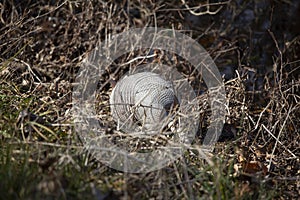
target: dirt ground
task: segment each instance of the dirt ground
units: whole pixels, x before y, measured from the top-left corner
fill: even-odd
[[[0,4],[0,178],[0,199],[154,199],[297,199],[300,195],[300,102],[299,90],[300,82],[300,4],[297,0],[207,1],[163,0],[129,1],[124,0],[108,1],[87,1],[79,0],[67,1],[2,0]],[[136,174],[124,173],[110,168],[100,162],[87,152],[79,135],[74,130],[72,115],[72,91],[75,79],[83,61],[94,48],[113,35],[134,28],[142,28],[148,26],[179,30],[201,44],[213,58],[224,79],[227,99],[229,103],[225,126],[213,153],[206,159],[201,159],[199,148],[208,122],[204,112],[199,130],[198,137],[184,156],[160,170],[144,174]],[[98,97],[101,106],[101,102],[107,102],[111,91],[111,78],[118,80],[125,72],[140,63],[135,62],[117,67],[139,56],[137,51],[118,59],[104,74],[100,81],[101,91]],[[158,50],[160,63],[170,63],[180,68],[185,77],[194,81],[193,86],[197,89],[199,74],[191,75],[188,62],[179,59],[170,61]],[[109,117],[109,109],[104,109],[102,115]],[[111,131],[115,128],[113,125],[106,130]],[[157,58],[146,62],[157,62]]]

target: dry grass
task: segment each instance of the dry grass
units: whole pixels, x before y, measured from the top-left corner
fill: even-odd
[[[179,6],[171,1],[145,1],[141,2],[111,1],[106,2],[92,1],[10,1],[4,0],[0,5],[0,143],[0,191],[2,199],[83,199],[109,199],[113,198],[126,199],[262,199],[295,199],[299,196],[300,176],[300,133],[299,58],[300,52],[299,27],[294,19],[300,14],[299,7],[287,4],[283,1],[268,3],[254,2],[250,4],[231,1],[191,10],[199,4],[195,2],[178,1]],[[202,118],[198,137],[183,157],[175,161],[163,169],[145,174],[128,174],[111,169],[96,160],[84,150],[82,142],[73,129],[71,113],[73,83],[82,60],[100,42],[131,27],[155,26],[178,29],[194,38],[209,51],[222,72],[231,69],[233,73],[225,76],[225,85],[229,107],[224,131],[212,155],[203,160],[200,146],[208,122],[204,112]],[[130,57],[118,59],[106,72],[101,80],[102,91],[97,98],[102,102],[107,101],[110,90],[109,78],[118,78],[139,62],[133,62],[119,69],[118,64],[123,64],[136,57],[138,52],[134,52]],[[175,61],[160,56],[160,61],[177,66],[193,83],[198,91],[198,75],[189,76],[189,64],[179,59]],[[199,16],[195,16],[193,12],[206,12],[208,8],[212,13]],[[255,18],[249,22],[251,12],[255,13]],[[103,116],[108,118],[108,110],[104,110]],[[268,21],[269,30],[262,29]],[[281,22],[284,17],[288,22]]]

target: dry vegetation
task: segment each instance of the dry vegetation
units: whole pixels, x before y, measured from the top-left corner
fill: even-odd
[[[300,8],[298,1],[210,1],[210,6],[197,7],[200,3],[196,1],[138,1],[128,2],[124,0],[108,1],[33,1],[4,0],[0,2],[0,154],[0,199],[83,199],[208,199],[297,199],[300,194],[300,131],[299,61],[300,49],[299,26]],[[73,129],[71,112],[73,84],[81,62],[94,47],[112,35],[135,27],[156,26],[164,28],[173,28],[179,30],[196,40],[210,52],[221,72],[225,74],[224,78],[229,106],[224,129],[215,150],[209,158],[205,159],[200,158],[200,146],[206,126],[206,118],[202,117],[198,138],[184,156],[163,169],[145,174],[131,174],[119,172],[108,167],[99,162],[86,152],[80,139]],[[120,70],[117,66],[135,57],[135,53],[130,57],[119,59],[104,75],[100,83],[108,83],[112,75],[117,79],[137,63],[132,63]],[[111,86],[107,84],[103,86],[98,100],[107,101]],[[179,66],[187,66],[183,63],[170,63]],[[183,69],[183,73],[190,78],[188,71]]]

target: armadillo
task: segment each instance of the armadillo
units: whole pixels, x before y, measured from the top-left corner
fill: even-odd
[[[148,129],[159,128],[159,124],[161,124],[162,120],[168,116],[174,105],[178,104],[178,100],[176,96],[174,88],[171,82],[164,79],[158,74],[151,72],[141,72],[136,74],[127,75],[122,79],[117,82],[110,96],[110,106],[113,119],[122,127],[119,129],[132,129],[132,127],[139,125]]]

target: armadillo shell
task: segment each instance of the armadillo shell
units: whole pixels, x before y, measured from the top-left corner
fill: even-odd
[[[149,128],[156,126],[160,123],[163,118],[167,116],[170,108],[176,101],[175,92],[173,88],[172,83],[165,80],[159,75],[155,73],[149,72],[143,72],[134,74],[126,76],[122,80],[118,81],[110,97],[111,112],[113,117],[115,121],[121,124],[123,128],[128,128],[136,124],[140,124],[144,125]]]

